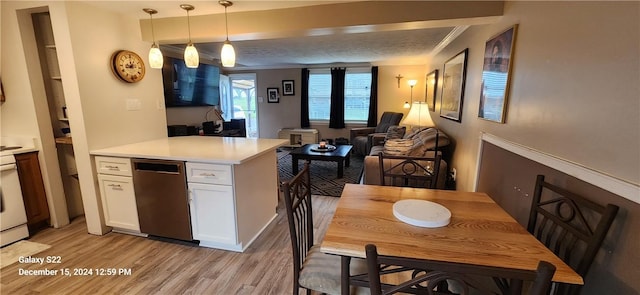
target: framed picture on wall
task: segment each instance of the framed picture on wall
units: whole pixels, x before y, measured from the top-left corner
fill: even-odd
[[[279,89],[277,88],[267,88],[268,96],[267,94],[268,99],[268,103],[279,103]]]
[[[282,83],[283,92],[283,96],[293,96],[294,94],[294,80],[283,80]]]
[[[517,24],[513,26],[489,39],[486,43],[484,55],[484,62],[482,76],[482,81],[478,117],[483,119],[500,123],[504,123],[509,89],[510,74],[512,62],[513,48],[515,40],[517,28]]]
[[[461,122],[461,118],[463,103],[465,86],[468,48],[467,48],[445,62],[442,76],[443,82],[441,94],[440,116],[454,121]]]
[[[435,111],[435,102],[437,90],[438,76],[438,71],[437,69],[426,75],[426,77],[425,96],[427,105],[428,105],[430,111]]]

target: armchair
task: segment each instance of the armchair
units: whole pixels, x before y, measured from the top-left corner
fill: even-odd
[[[389,127],[395,125],[399,125],[400,122],[403,116],[403,113],[389,112],[384,112],[381,117],[379,122],[376,127],[368,127],[352,128],[350,131],[350,141],[353,146],[353,151],[357,154],[364,156],[368,155],[370,147],[368,144],[369,140],[369,135],[377,133],[386,133]]]

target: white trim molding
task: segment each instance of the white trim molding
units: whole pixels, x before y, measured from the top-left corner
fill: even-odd
[[[475,184],[474,190],[477,190],[481,161],[481,156],[484,142],[487,142],[526,158],[544,165],[603,189],[627,199],[633,202],[640,204],[640,186],[614,177],[573,162],[527,147],[517,143],[511,142],[491,134],[482,132],[480,136],[480,140]]]

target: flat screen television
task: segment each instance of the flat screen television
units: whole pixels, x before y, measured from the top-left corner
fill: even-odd
[[[212,65],[200,63],[199,68],[190,68],[186,67],[184,60],[178,58],[164,57],[163,74],[163,79],[165,102],[166,107],[210,106],[219,105],[220,101],[220,91],[219,87],[220,79],[220,71],[219,67]]]

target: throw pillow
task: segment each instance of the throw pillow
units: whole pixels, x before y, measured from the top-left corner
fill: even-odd
[[[395,125],[390,127],[389,128],[385,137],[385,142],[386,140],[395,139],[402,139],[406,131],[406,127],[404,126],[400,127],[400,126]]]
[[[385,142],[383,152],[384,154],[389,155],[401,156],[406,155],[410,152],[413,147],[414,143],[412,139],[390,139]]]

